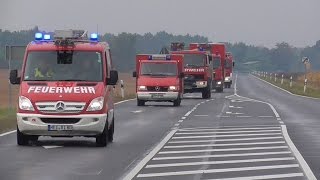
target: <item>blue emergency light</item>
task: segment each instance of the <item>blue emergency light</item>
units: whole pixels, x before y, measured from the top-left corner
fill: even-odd
[[[41,33],[36,33],[35,36],[35,40],[42,40],[43,38],[43,34]]]
[[[204,51],[204,48],[203,47],[199,47],[199,51]]]
[[[148,58],[148,60],[171,60],[171,56],[169,55],[149,55]]]
[[[93,32],[90,36],[90,40],[93,41],[98,41],[98,34],[94,33]]]
[[[49,34],[45,34],[43,37],[44,40],[51,40],[51,35]]]

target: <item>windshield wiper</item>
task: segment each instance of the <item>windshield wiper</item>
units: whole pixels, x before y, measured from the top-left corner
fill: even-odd
[[[190,64],[186,64],[186,67],[198,67],[199,65]]]
[[[66,79],[62,80],[56,80],[59,81],[86,81],[88,80],[75,79]]]

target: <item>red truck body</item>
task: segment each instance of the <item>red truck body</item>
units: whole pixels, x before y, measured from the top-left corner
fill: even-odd
[[[212,69],[210,65],[210,58],[208,52],[203,49],[195,48],[197,49],[188,50],[172,51],[169,53],[173,54],[177,54],[184,55],[184,69],[185,73],[184,84],[184,89],[185,93],[189,93],[200,92],[202,93],[202,98],[206,99],[211,97],[211,93],[212,73]]]
[[[224,87],[225,73],[226,48],[225,44],[219,43],[209,43],[210,47],[211,47],[211,51],[213,58],[213,68],[214,68],[213,72],[214,76],[213,81],[213,86],[215,90],[216,88],[216,92],[222,92]]]
[[[137,54],[136,57],[136,70],[132,75],[137,78],[136,82],[137,102],[137,106],[143,106],[148,101],[169,102],[173,102],[174,106],[179,106],[184,92],[183,75],[184,77],[183,59],[182,55],[151,54],[150,54]]]
[[[224,79],[225,88],[230,88],[232,84],[232,76],[234,63],[232,54],[231,52],[227,52],[226,54],[225,69],[225,81]]]

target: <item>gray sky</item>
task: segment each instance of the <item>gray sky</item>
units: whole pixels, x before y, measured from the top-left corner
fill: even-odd
[[[112,33],[127,32],[136,33],[157,32],[163,30],[175,34],[197,34],[207,36],[212,41],[243,42],[256,45],[261,45],[272,47],[275,43],[285,41],[295,46],[301,47],[308,45],[314,45],[317,40],[320,40],[320,0],[89,0],[1,0],[0,9],[0,28],[10,30],[29,29],[37,25],[43,30],[78,28],[94,31],[99,23],[99,32],[103,33],[108,32]]]

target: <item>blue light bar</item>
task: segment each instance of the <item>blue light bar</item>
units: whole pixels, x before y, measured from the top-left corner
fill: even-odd
[[[90,36],[90,40],[93,41],[98,41],[98,34],[94,33],[93,32]]]
[[[148,56],[148,60],[171,60],[171,56],[169,55],[164,55],[160,54],[162,55],[150,55]]]
[[[166,58],[166,60],[171,60],[171,56],[169,55],[167,55]]]
[[[51,40],[51,35],[49,34],[45,34],[43,38],[45,40]]]
[[[43,34],[41,33],[36,33],[35,36],[35,40],[42,40],[43,38]]]

